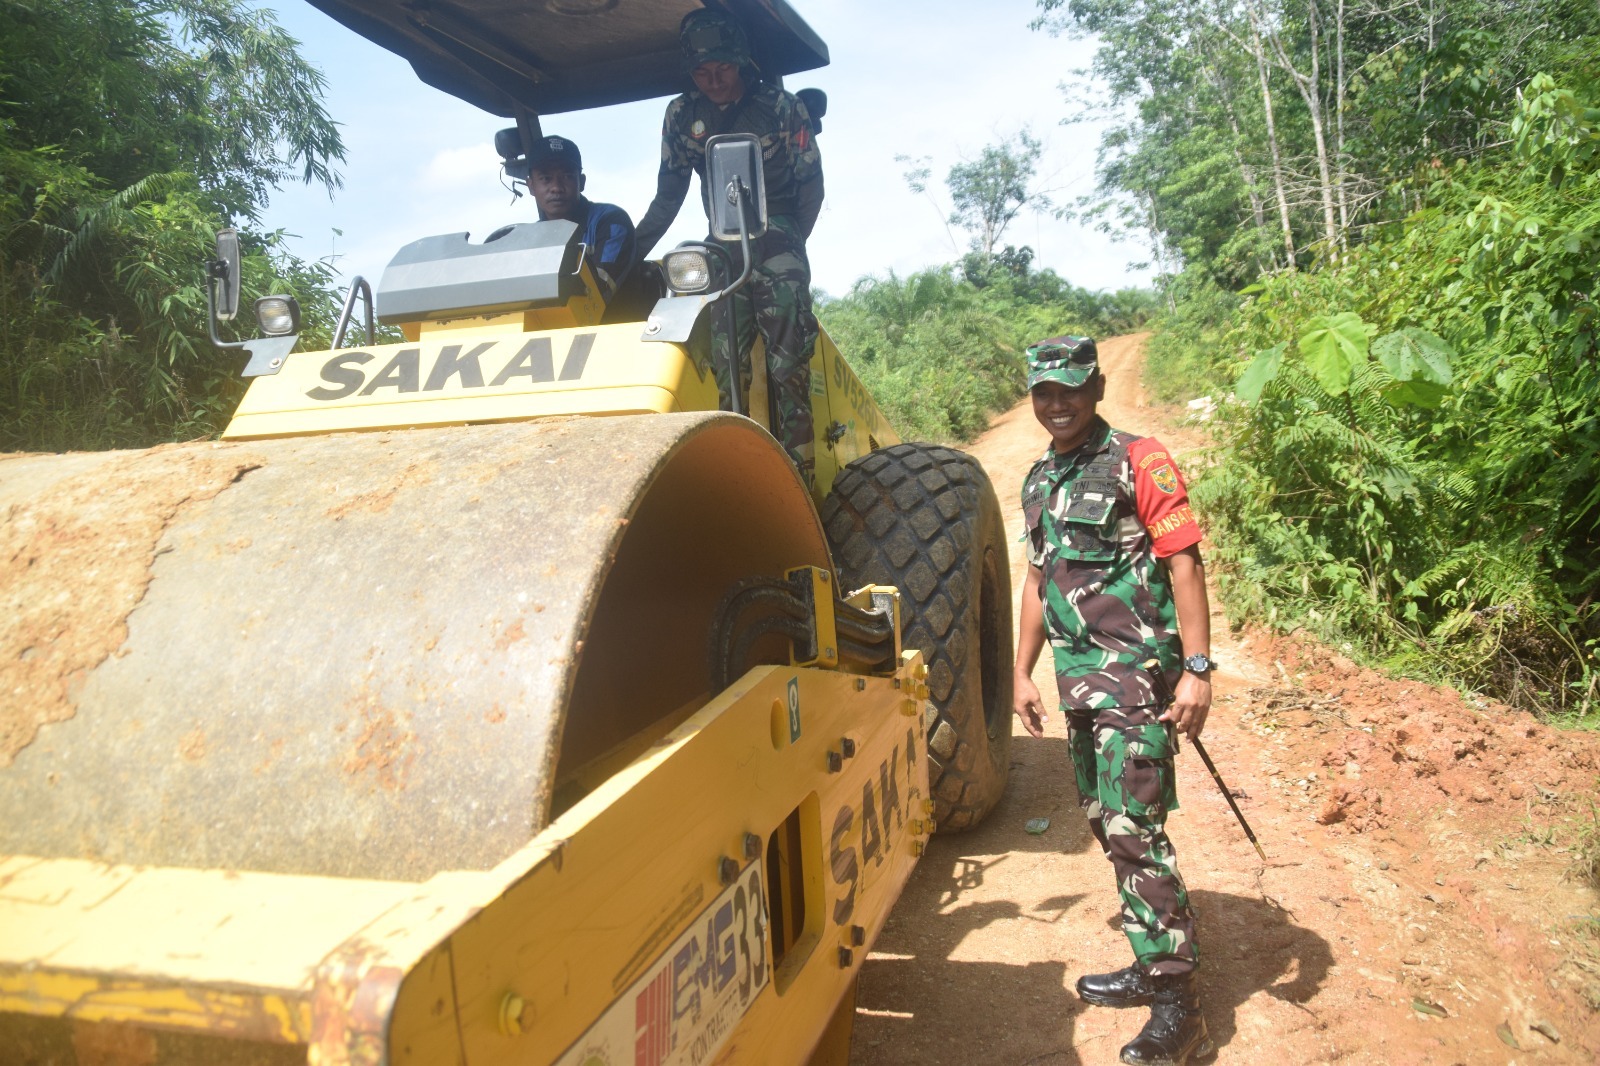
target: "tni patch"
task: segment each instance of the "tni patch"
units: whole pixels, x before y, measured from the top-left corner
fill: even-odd
[[[1177,490],[1177,478],[1172,466],[1163,464],[1151,471],[1151,477],[1156,487],[1166,494],[1174,494]]]

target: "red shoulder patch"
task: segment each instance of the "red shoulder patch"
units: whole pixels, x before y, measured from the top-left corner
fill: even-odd
[[[1139,517],[1151,536],[1154,554],[1164,558],[1200,541],[1201,532],[1189,504],[1184,480],[1169,452],[1154,438],[1142,438],[1129,445],[1129,457],[1134,470],[1136,507]]]

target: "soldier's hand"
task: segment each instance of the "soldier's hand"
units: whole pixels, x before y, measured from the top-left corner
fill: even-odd
[[[1029,734],[1036,738],[1043,738],[1043,725],[1046,712],[1038,688],[1031,679],[1025,676],[1016,676],[1014,687],[1014,710]]]
[[[1212,698],[1210,680],[1184,670],[1176,687],[1174,700],[1159,720],[1174,723],[1178,731],[1192,741],[1200,736],[1209,712]]]

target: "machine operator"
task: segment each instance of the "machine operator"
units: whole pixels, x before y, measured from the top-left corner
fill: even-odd
[[[579,147],[571,140],[558,136],[545,136],[535,140],[528,155],[527,187],[536,205],[541,220],[564,219],[577,224],[582,230],[595,280],[605,301],[611,302],[635,258],[635,230],[631,219],[623,209],[613,204],[592,202],[582,195],[586,184]]]

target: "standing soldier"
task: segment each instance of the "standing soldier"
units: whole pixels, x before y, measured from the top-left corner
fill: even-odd
[[[1198,543],[1202,539],[1174,461],[1158,441],[1114,430],[1095,413],[1106,387],[1092,339],[1063,336],[1028,348],[1029,388],[1036,417],[1051,436],[1052,446],[1027,474],[1022,494],[1030,567],[1024,588],[1015,677],[1015,709],[1031,736],[1041,737],[1045,710],[1030,674],[1047,637],[1051,647],[1081,807],[1118,880],[1123,928],[1134,952],[1135,964],[1113,973],[1081,976],[1076,986],[1086,1002],[1117,1007],[1152,1004],[1151,1019],[1120,1055],[1123,1063],[1181,1065],[1212,1050],[1195,979],[1198,957],[1194,918],[1165,827],[1166,813],[1176,808],[1174,730],[1198,739],[1210,708],[1209,609]]]
[[[814,433],[811,408],[810,362],[819,327],[813,313],[806,245],[823,200],[823,177],[811,119],[805,104],[794,95],[760,79],[744,29],[726,12],[702,7],[688,14],[680,25],[680,41],[695,89],[672,100],[665,113],[657,195],[637,228],[638,256],[647,256],[675,218],[686,197],[692,173],[700,176],[703,200],[706,196],[705,144],[709,137],[725,133],[754,133],[761,139],[769,220],[768,232],[751,246],[755,266],[750,281],[732,297],[718,302],[713,308],[712,341],[722,407],[729,408],[732,386],[725,369],[738,357],[741,390],[748,390],[751,378],[749,352],[757,329],[765,342],[772,429],[809,485],[814,469]],[[738,351],[728,352],[728,314],[738,325]]]

